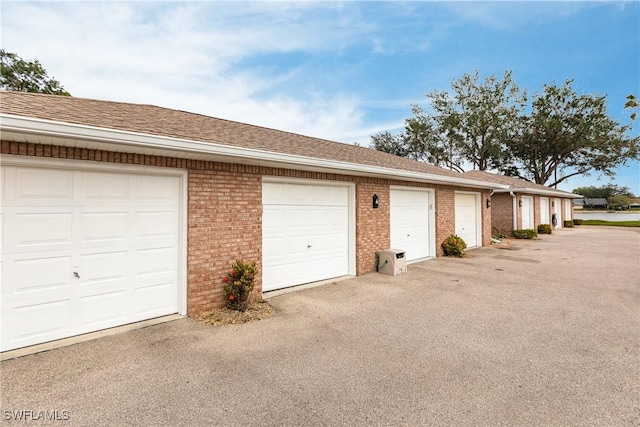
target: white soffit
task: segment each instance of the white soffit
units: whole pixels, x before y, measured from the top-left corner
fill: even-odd
[[[523,188],[510,188],[506,190],[502,189],[494,191],[497,193],[506,193],[510,192],[519,193],[535,194],[542,195],[546,195],[565,198],[569,198],[580,199],[584,196],[574,194],[552,189],[547,190],[532,188],[521,187]]]

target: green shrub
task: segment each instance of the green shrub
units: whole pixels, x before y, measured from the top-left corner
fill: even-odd
[[[496,227],[492,227],[492,237],[496,239],[501,240],[507,237],[503,232]]]
[[[581,219],[574,219],[573,221],[574,225],[583,225],[583,220]]]
[[[524,229],[520,230],[513,230],[513,234],[515,238],[520,239],[532,239],[537,237],[538,235],[537,231],[533,229]]]
[[[537,228],[538,235],[539,234],[552,234],[552,229],[550,225],[548,224],[540,224]]]
[[[573,228],[574,226],[574,221],[572,220],[568,220],[564,221],[564,227],[567,228]]]
[[[254,287],[255,277],[257,274],[257,267],[255,262],[246,263],[241,260],[236,260],[231,267],[231,271],[223,278],[225,298],[226,306],[231,309],[244,311],[248,310],[251,293]]]
[[[466,242],[463,239],[456,235],[451,235],[446,238],[442,244],[442,247],[446,256],[451,256],[462,257],[467,246]]]

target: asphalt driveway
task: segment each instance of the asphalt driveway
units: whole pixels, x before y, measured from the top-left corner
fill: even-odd
[[[484,248],[471,251],[469,259],[435,259],[410,266],[408,274],[396,277],[369,274],[355,279],[271,298],[270,302],[278,311],[271,319],[243,325],[213,328],[185,319],[0,363],[2,424],[14,425],[15,411],[32,411],[32,417],[55,414],[64,421],[32,421],[30,425],[120,426],[125,425],[311,425],[640,425],[640,229],[582,227],[529,241],[518,241],[515,250]]]

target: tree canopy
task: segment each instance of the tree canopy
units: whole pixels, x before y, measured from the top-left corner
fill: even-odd
[[[640,138],[628,136],[631,125],[623,126],[607,115],[606,97],[595,94],[578,95],[574,89],[572,79],[561,85],[553,84],[544,85],[543,90],[529,98],[518,86],[509,70],[500,78],[493,76],[480,80],[478,72],[453,81],[451,91],[435,91],[427,94],[428,108],[412,105],[413,117],[406,120],[404,131],[397,135],[385,132],[372,136],[372,147],[381,150],[461,171],[465,169],[494,170],[540,184],[554,186],[575,175],[597,172],[612,177],[615,169],[630,160],[640,158]],[[625,107],[636,108],[635,97],[630,97]]]
[[[622,126],[606,114],[606,96],[599,96],[594,94],[578,95],[572,87],[572,81],[568,80],[561,86],[553,84],[544,86],[542,93],[535,94],[532,99],[530,113],[521,117],[522,131],[507,143],[507,149],[514,161],[510,169],[503,168],[504,172],[541,184],[555,185],[575,175],[588,175],[592,170],[611,177],[615,175],[613,169],[626,163],[627,159],[638,159],[640,152],[640,139],[627,137],[629,126]]]
[[[624,186],[620,186],[611,183],[598,187],[592,186],[588,186],[575,188],[572,192],[583,196],[586,198],[603,198],[608,199],[613,196],[620,195],[631,197],[635,197],[628,187]]]
[[[637,98],[634,94],[630,94],[626,97],[627,101],[625,103],[624,108],[630,110],[631,112],[630,117],[631,121],[635,121],[637,117],[637,113],[640,108],[640,104]]]
[[[28,61],[23,59],[16,54],[0,49],[0,89],[7,90],[27,92],[34,92],[70,96],[70,95],[57,80],[49,76],[47,72],[38,60]]]

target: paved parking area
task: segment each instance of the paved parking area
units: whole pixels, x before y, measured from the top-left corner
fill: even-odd
[[[243,325],[213,328],[185,319],[0,363],[2,424],[19,425],[11,420],[17,411],[33,411],[31,415],[57,415],[62,421],[33,421],[29,425],[183,425],[331,425],[640,425],[640,229],[582,227],[529,241],[517,241],[515,249],[479,248],[464,259],[441,258],[411,265],[408,274],[396,277],[369,274],[355,279],[275,297],[269,301],[278,311],[271,319]]]

